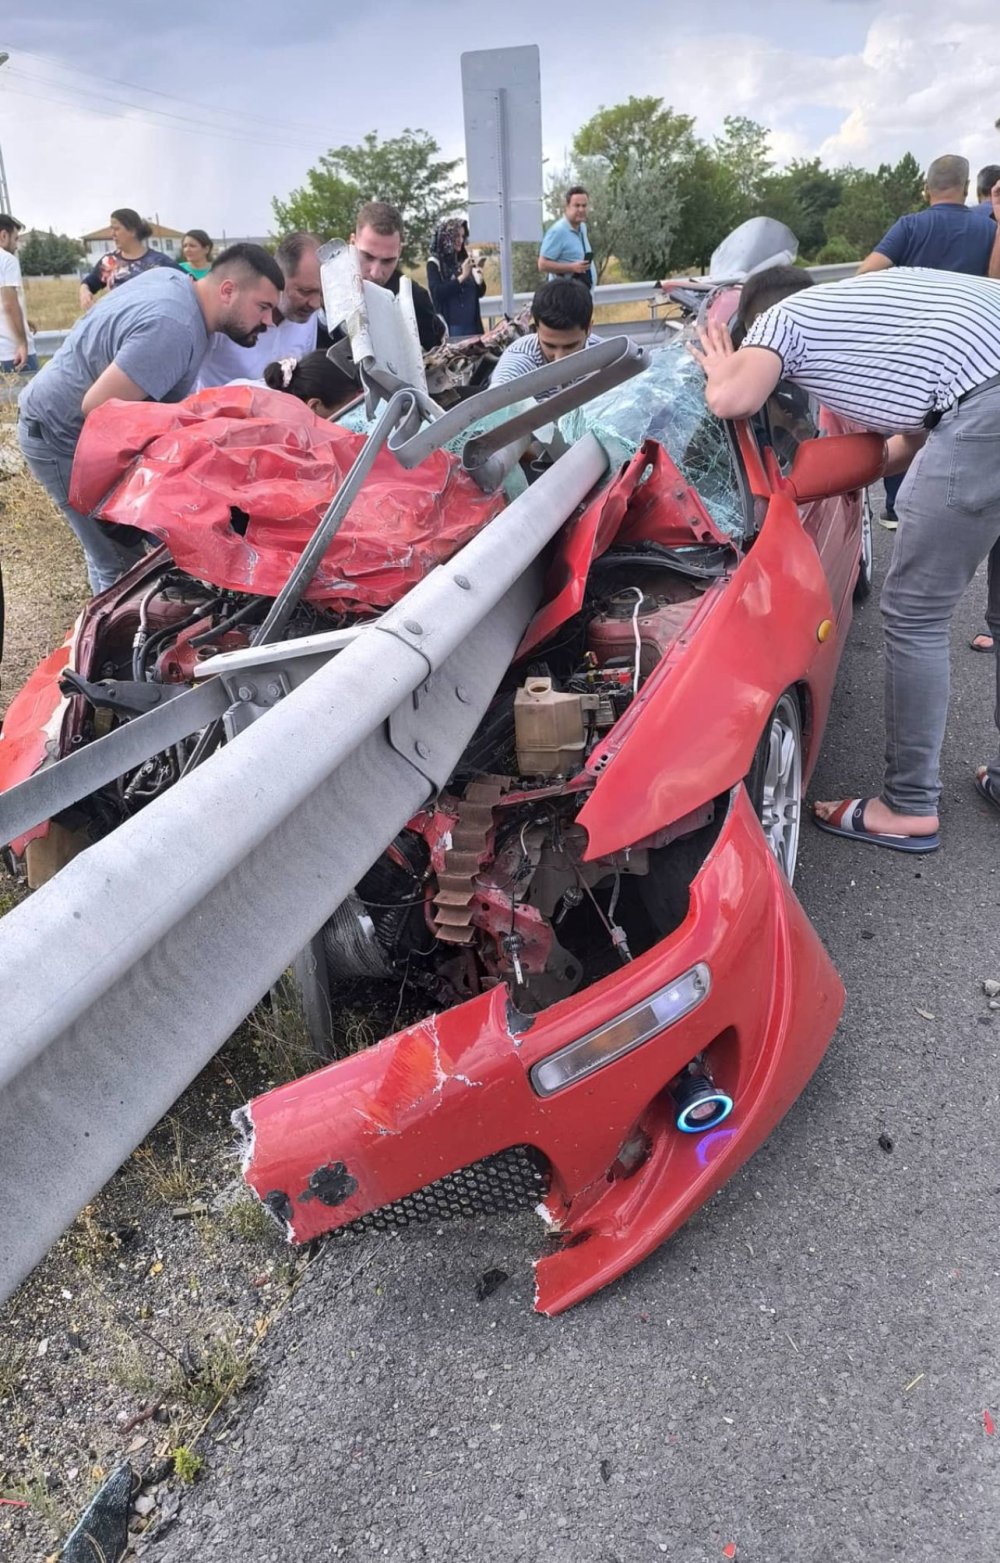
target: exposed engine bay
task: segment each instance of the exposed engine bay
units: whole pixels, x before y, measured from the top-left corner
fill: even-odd
[[[323,934],[331,984],[362,979],[410,984],[423,1000],[445,1007],[504,982],[519,1010],[530,1014],[589,984],[650,946],[684,919],[687,887],[713,836],[714,805],[607,859],[585,861],[587,836],[575,817],[601,769],[601,745],[687,627],[717,572],[693,573],[675,549],[646,548],[611,550],[594,563],[583,608],[529,658],[510,669],[445,790],[392,843],[328,921]],[[248,646],[269,600],[212,588],[173,569],[167,557],[140,594],[133,592],[90,627],[75,662],[88,673],[65,670],[60,685],[70,702],[66,723],[71,748],[94,739],[191,685],[199,662]],[[199,739],[193,736],[140,764],[59,817],[55,840],[70,834],[77,849],[102,836],[178,781],[188,768]],[[303,603],[288,629],[290,639],[345,625],[346,616]],[[28,842],[28,879],[41,880],[52,843]]]

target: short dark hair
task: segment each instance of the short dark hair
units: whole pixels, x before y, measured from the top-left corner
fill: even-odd
[[[382,236],[386,236],[396,233],[402,236],[404,230],[402,214],[397,208],[386,202],[378,200],[371,200],[364,203],[358,210],[355,220],[355,234],[363,227],[369,227]]]
[[[1000,179],[1000,165],[985,165],[979,172],[977,176],[977,196],[981,201],[989,198],[994,186]]]
[[[261,246],[245,241],[230,246],[215,259],[210,268],[210,275],[222,274],[231,275],[235,272],[248,271],[271,282],[281,292],[285,281],[281,269],[272,255]]]
[[[564,200],[564,206],[569,204],[570,200],[577,195],[582,195],[587,196],[589,201],[589,191],[584,187],[580,185],[574,185],[567,190]]]
[[[321,242],[316,234],[306,231],[295,231],[282,238],[275,251],[274,257],[286,280],[296,277],[304,255],[316,252]]]
[[[24,231],[24,225],[8,213],[0,213],[0,232],[13,233],[19,233]]]
[[[593,316],[593,300],[591,291],[586,284],[571,277],[563,277],[554,279],[541,285],[536,291],[532,300],[531,317],[535,324],[542,324],[554,330],[589,329]]]
[[[970,175],[970,166],[967,159],[957,154],[946,154],[936,159],[929,165],[925,178],[925,183],[928,191],[935,194],[943,194],[967,187]]]
[[[264,381],[270,388],[292,394],[304,402],[316,397],[325,407],[336,407],[358,395],[360,387],[348,373],[326,355],[325,350],[320,349],[305,355],[295,364],[288,384],[284,384],[284,374],[281,362],[275,361],[267,365],[263,372]]]
[[[213,248],[213,241],[205,230],[193,228],[186,231],[184,238],[190,237],[205,249],[208,255],[211,255]]]
[[[152,228],[134,209],[120,208],[111,212],[111,220],[117,222],[132,233],[138,240],[144,240],[151,236]]]
[[[787,297],[815,284],[807,271],[795,266],[787,264],[773,266],[750,276],[742,286],[737,315],[737,322],[742,335],[758,316]]]

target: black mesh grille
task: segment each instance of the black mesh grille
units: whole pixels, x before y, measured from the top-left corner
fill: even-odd
[[[381,1207],[339,1230],[346,1232],[386,1231],[403,1228],[410,1224],[500,1213],[533,1206],[541,1200],[548,1188],[548,1165],[545,1158],[531,1146],[515,1146],[472,1164],[433,1183],[394,1203]]]

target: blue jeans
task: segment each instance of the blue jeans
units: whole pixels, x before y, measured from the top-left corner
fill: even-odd
[[[982,561],[988,560],[988,602],[986,620],[995,641],[1000,639],[1000,380],[974,391],[946,413],[912,463],[899,494],[899,528],[881,600],[885,639],[886,769],[882,800],[897,812],[919,816],[936,814],[941,792],[939,765],[949,701],[950,629],[954,609]],[[987,770],[991,787],[1000,796],[1000,758],[995,751]],[[1000,729],[1000,656],[997,652],[995,722]]]
[[[92,591],[96,594],[108,588],[141,557],[142,550],[125,546],[114,537],[114,529],[103,524],[94,517],[81,514],[70,505],[68,496],[73,455],[51,448],[45,440],[38,424],[22,417],[17,422],[17,438],[28,468],[50,496],[76,535],[84,551],[88,576]]]
[[[37,355],[33,353],[28,356],[24,365],[15,371],[13,360],[0,360],[0,371],[7,373],[11,373],[15,372],[23,374],[37,372],[39,367]]]

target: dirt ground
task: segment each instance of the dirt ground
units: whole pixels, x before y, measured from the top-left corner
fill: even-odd
[[[133,1494],[135,1535],[170,1521],[173,1489],[180,1480],[194,1480],[218,1443],[225,1442],[228,1407],[253,1375],[256,1349],[289,1297],[309,1258],[290,1249],[241,1181],[230,1113],[265,1087],[318,1065],[292,1012],[262,1008],[235,1036],[0,1313],[0,1556],[4,1563],[38,1563],[54,1551],[106,1475],[127,1459],[141,1485]],[[61,640],[87,598],[82,555],[66,524],[28,473],[0,475],[0,551],[8,606],[0,711],[4,710],[36,663]],[[0,473],[17,464],[10,456],[14,407],[0,404]],[[25,894],[13,877],[0,867],[0,915],[6,914]]]

